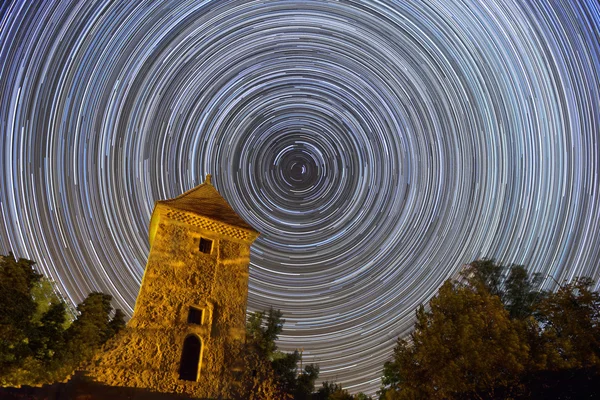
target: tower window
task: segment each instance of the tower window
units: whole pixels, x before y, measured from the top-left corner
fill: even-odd
[[[189,309],[187,322],[191,324],[202,324],[202,318],[203,310],[194,307],[190,307]]]
[[[211,254],[212,250],[213,241],[209,239],[203,238],[201,238],[200,241],[199,248],[200,252],[201,252],[205,254]]]

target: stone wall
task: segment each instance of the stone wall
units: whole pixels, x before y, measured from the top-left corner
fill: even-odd
[[[170,393],[185,393],[191,396],[209,398],[228,398],[236,389],[235,370],[239,370],[241,364],[239,357],[244,338],[250,250],[248,243],[175,220],[167,218],[167,207],[157,207],[153,219],[159,217],[148,261],[133,316],[125,329],[108,343],[89,368],[89,374],[97,381],[110,385],[135,387]],[[179,367],[184,339],[191,334],[201,339],[202,347],[200,369],[197,382],[179,380]],[[203,310],[202,324],[187,324],[188,310],[192,305]],[[201,237],[213,240],[212,254],[204,254],[198,250]]]

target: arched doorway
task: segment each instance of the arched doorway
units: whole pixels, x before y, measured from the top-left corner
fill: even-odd
[[[179,380],[196,381],[197,379],[200,358],[201,350],[201,341],[196,335],[190,335],[184,340],[179,371]]]

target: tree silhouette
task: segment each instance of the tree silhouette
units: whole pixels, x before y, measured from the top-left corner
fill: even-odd
[[[385,364],[380,399],[442,398],[447,399],[480,398],[541,398],[548,399],[587,398],[600,390],[600,298],[598,293],[591,290],[593,282],[585,277],[561,285],[556,292],[541,292],[536,289],[541,281],[539,275],[530,276],[523,266],[514,265],[507,267],[497,264],[492,260],[479,260],[471,264],[462,272],[460,281],[447,280],[426,308],[422,306],[417,310],[414,331],[407,340],[400,338],[394,350],[392,360]]]
[[[17,261],[12,253],[7,256],[0,256],[0,385],[5,386],[36,385],[65,379],[81,363],[89,359],[100,346],[124,327],[124,315],[121,310],[116,310],[114,317],[110,320],[111,306],[111,296],[101,293],[91,293],[77,308],[78,318],[71,324],[71,313],[65,301],[55,293],[53,283],[33,269],[35,262],[21,258]]]
[[[246,359],[246,370],[245,386],[249,397],[269,399],[269,395],[275,397],[304,399],[308,398],[314,389],[314,383],[318,377],[319,367],[312,364],[307,365],[299,374],[297,365],[300,360],[300,355],[298,351],[288,353],[279,351],[276,344],[276,340],[283,329],[284,320],[280,311],[271,308],[267,311],[260,311],[250,314],[247,324],[247,336],[246,345],[248,352]]]

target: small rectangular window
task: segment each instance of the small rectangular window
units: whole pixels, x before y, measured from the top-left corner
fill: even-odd
[[[212,250],[213,241],[209,239],[203,238],[201,238],[200,241],[199,248],[200,252],[201,252],[205,254],[211,254]]]
[[[194,307],[190,307],[189,310],[187,322],[191,324],[202,324],[202,316],[203,310]]]

